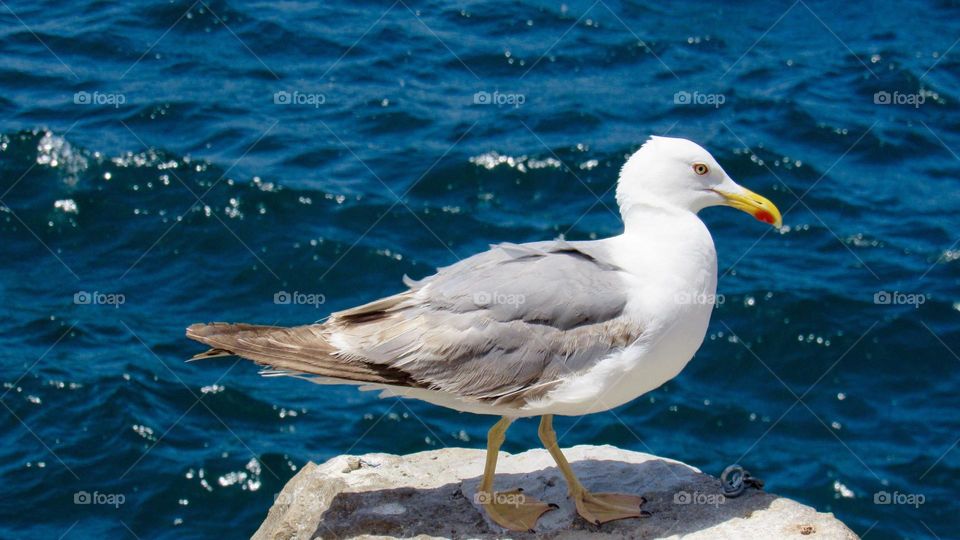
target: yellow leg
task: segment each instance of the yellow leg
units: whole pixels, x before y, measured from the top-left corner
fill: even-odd
[[[626,494],[610,493],[591,493],[586,490],[576,477],[567,460],[560,450],[552,424],[552,415],[544,415],[541,419],[539,430],[539,436],[545,447],[554,459],[567,482],[570,496],[574,500],[578,514],[588,521],[597,525],[620,519],[639,517],[649,517],[649,513],[641,510],[642,505],[647,501],[644,497]]]
[[[484,473],[476,495],[476,500],[482,505],[492,520],[504,528],[515,531],[532,531],[539,517],[546,512],[558,507],[554,504],[547,504],[523,494],[522,489],[517,489],[506,492],[493,492],[493,481],[500,447],[505,439],[505,434],[513,419],[503,417],[488,431],[487,452]]]

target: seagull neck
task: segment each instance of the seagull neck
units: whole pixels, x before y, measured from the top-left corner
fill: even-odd
[[[621,213],[624,223],[624,234],[629,235],[668,235],[672,232],[684,228],[677,226],[689,223],[701,223],[696,214],[685,209],[661,203],[644,202],[631,204],[621,208]]]

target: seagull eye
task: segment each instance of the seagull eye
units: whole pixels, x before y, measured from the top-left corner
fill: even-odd
[[[698,175],[703,175],[708,174],[709,170],[708,166],[702,163],[694,163],[693,168],[694,172]]]

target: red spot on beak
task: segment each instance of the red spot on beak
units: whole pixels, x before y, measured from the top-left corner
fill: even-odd
[[[760,210],[754,215],[756,219],[762,222],[769,224],[774,224],[774,219],[772,215],[768,212],[764,210]]]

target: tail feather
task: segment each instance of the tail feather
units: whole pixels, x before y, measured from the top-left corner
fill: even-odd
[[[233,353],[227,350],[218,348],[212,348],[202,353],[198,353],[186,361],[190,362],[212,358],[229,356],[233,356]]]
[[[395,368],[355,359],[349,359],[337,354],[335,349],[328,341],[326,329],[320,324],[286,327],[223,323],[193,324],[185,330],[187,337],[212,347],[209,351],[195,355],[191,360],[196,360],[235,355],[277,371],[295,374],[334,378],[349,381],[408,386],[415,386],[409,375]]]

